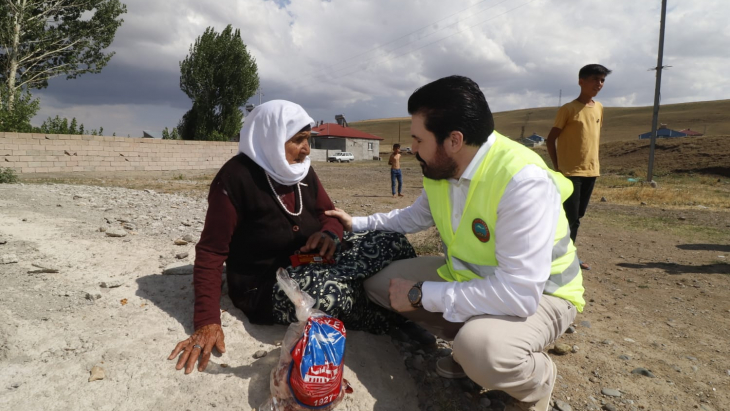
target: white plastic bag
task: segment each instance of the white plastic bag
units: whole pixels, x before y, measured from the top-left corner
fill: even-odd
[[[286,270],[280,268],[277,272],[277,281],[296,308],[297,322],[290,325],[283,340],[280,358],[276,367],[272,370],[270,383],[271,395],[257,410],[262,411],[290,411],[311,410],[326,411],[334,409],[342,400],[345,394],[347,382],[343,378],[346,331],[341,321],[313,308],[315,302],[313,298],[300,290],[298,284],[290,278]]]

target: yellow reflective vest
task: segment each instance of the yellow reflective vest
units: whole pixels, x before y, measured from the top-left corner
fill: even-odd
[[[459,226],[454,232],[451,222],[451,208],[448,181],[424,178],[424,187],[427,194],[432,216],[443,240],[447,263],[438,269],[439,275],[447,281],[468,281],[480,277],[468,267],[473,266],[497,266],[495,247],[494,229],[498,217],[497,209],[505,189],[510,180],[527,165],[533,164],[547,171],[560,191],[561,200],[565,201],[572,194],[573,187],[569,180],[560,174],[549,169],[541,158],[533,151],[494,131],[494,142],[471,181],[464,209]],[[575,247],[571,240],[569,226],[564,211],[561,207],[553,245],[550,275],[543,293],[569,300],[581,313],[585,304],[583,297],[582,275]],[[454,269],[454,260],[459,260],[459,266],[468,269]]]

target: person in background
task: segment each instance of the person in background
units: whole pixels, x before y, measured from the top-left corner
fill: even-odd
[[[553,128],[549,132],[546,143],[554,169],[568,178],[573,185],[573,192],[563,205],[570,226],[571,238],[575,244],[581,218],[584,217],[597,178],[600,174],[599,155],[600,132],[603,124],[603,105],[593,99],[601,90],[607,77],[612,71],[599,64],[590,64],[580,68],[579,75],[580,96],[574,100],[562,106],[557,113]],[[581,269],[590,270],[590,265],[581,261]]]
[[[259,105],[249,114],[242,130],[238,154],[223,165],[211,184],[208,198],[209,206],[201,239],[197,244],[194,268],[194,334],[177,344],[168,358],[172,360],[179,355],[176,369],[191,373],[197,361],[199,372],[206,368],[213,348],[225,353],[224,333],[221,327],[220,304],[223,265],[225,261],[229,297],[253,324],[287,324],[297,321],[294,307],[276,281],[275,273],[279,267],[286,268],[291,278],[298,282],[300,289],[314,298],[315,308],[342,320],[349,329],[380,333],[389,332],[392,326],[406,323],[404,318],[369,301],[363,289],[363,281],[395,260],[416,257],[415,251],[404,235],[390,232],[345,233],[338,219],[324,213],[335,208],[310,164],[310,138],[313,121],[300,105],[288,101],[276,100]],[[292,258],[305,260],[299,253],[314,253],[323,261],[293,266]],[[419,330],[411,326],[404,331]]]
[[[325,213],[340,218],[345,230],[358,232],[375,229],[406,233],[418,232],[436,225],[444,246],[444,256],[419,257],[394,262],[364,282],[367,296],[380,305],[398,312],[437,335],[453,341],[453,355],[442,358],[436,364],[436,372],[444,378],[468,377],[484,388],[504,391],[516,399],[511,408],[538,411],[548,411],[558,369],[544,350],[566,330],[584,305],[581,270],[561,203],[571,194],[572,186],[566,178],[550,169],[536,153],[495,131],[493,118],[485,97],[477,84],[466,77],[452,76],[435,81],[416,90],[408,100],[408,110],[412,117],[412,148],[422,168],[424,191],[410,207],[363,217],[353,217],[339,209]]]
[[[393,144],[393,151],[390,156],[388,163],[391,167],[391,186],[392,196],[396,198],[396,180],[397,182],[397,196],[402,197],[402,185],[403,183],[402,178],[402,174],[400,166],[401,153],[400,152],[400,144],[396,143],[397,144]]]

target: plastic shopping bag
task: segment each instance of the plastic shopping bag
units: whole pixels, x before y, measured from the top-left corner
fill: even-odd
[[[271,395],[258,409],[267,411],[332,410],[342,401],[346,390],[346,382],[343,378],[346,331],[343,323],[339,320],[313,308],[315,302],[313,298],[300,290],[298,284],[290,278],[286,270],[280,268],[277,273],[277,281],[295,306],[298,322],[290,325],[283,340],[280,358],[276,367],[272,370],[270,383]]]

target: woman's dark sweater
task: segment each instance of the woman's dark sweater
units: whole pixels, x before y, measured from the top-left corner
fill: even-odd
[[[273,324],[272,297],[276,269],[291,265],[289,257],[302,246],[314,232],[329,232],[342,239],[343,229],[338,219],[326,216],[323,211],[334,209],[334,205],[326,193],[312,167],[302,182],[301,190],[304,207],[300,216],[292,216],[284,211],[272,192],[264,171],[244,154],[239,154],[224,165],[212,182],[208,199],[209,205],[204,228],[196,248],[194,275],[195,298],[194,325],[196,330],[205,325],[220,323],[220,300],[223,262],[226,261],[229,294],[235,306],[242,309],[252,323]],[[296,186],[282,186],[272,180],[275,189],[289,211],[294,212],[299,210],[299,198]]]

